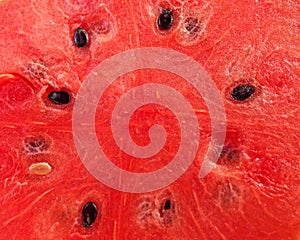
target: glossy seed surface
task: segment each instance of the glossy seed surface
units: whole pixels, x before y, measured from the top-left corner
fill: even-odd
[[[85,204],[82,210],[82,223],[83,227],[88,228],[92,226],[96,220],[96,219],[98,215],[98,210],[97,205],[93,202],[89,202]]]
[[[160,30],[167,30],[171,28],[173,24],[174,19],[172,10],[168,9],[164,9],[160,14],[160,15],[157,22],[158,26]]]
[[[55,104],[62,105],[68,104],[71,100],[71,97],[69,93],[65,91],[52,91],[54,92],[50,92],[48,96],[48,99]]]
[[[87,32],[83,29],[81,28],[77,28],[75,31],[73,40],[76,47],[81,48],[85,47],[88,43],[89,40]]]

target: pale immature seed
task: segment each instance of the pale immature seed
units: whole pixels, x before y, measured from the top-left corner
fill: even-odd
[[[52,168],[50,164],[46,162],[38,162],[40,163],[35,163],[31,164],[29,168],[29,172],[34,175],[43,176],[48,175],[52,170]]]

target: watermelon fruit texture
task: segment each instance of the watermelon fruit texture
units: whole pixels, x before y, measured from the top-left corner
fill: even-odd
[[[138,1],[34,0],[28,1],[2,0],[0,4],[0,150],[0,239],[194,239],[241,239],[300,240],[300,207],[299,172],[300,148],[299,125],[300,53],[299,22],[300,4],[298,0],[186,1],[158,1],[152,0]],[[200,143],[196,156],[191,166],[177,181],[162,189],[145,193],[129,193],[116,190],[100,182],[89,173],[79,158],[74,142],[72,130],[72,112],[79,89],[90,72],[104,60],[126,50],[147,47],[161,47],[175,50],[191,57],[205,69],[218,88],[226,111],[226,137],[223,149],[213,170],[203,179],[198,174],[211,137],[210,114],[202,97],[188,82],[176,75],[165,71],[145,69],[127,73],[115,80],[109,87],[99,101],[96,114],[96,130],[99,144],[112,162],[122,169],[132,172],[142,173],[157,170],[172,161],[180,144],[180,127],[174,114],[163,106],[151,104],[139,108],[132,117],[128,126],[131,136],[138,145],[145,146],[150,142],[148,134],[149,128],[155,124],[163,125],[167,133],[166,145],[154,156],[142,161],[121,151],[112,136],[110,123],[111,113],[122,95],[131,89],[145,83],[166,84],[181,93],[191,104],[199,121]]]

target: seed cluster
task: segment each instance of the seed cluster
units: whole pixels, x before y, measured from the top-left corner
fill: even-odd
[[[171,226],[177,214],[177,205],[175,205],[176,201],[172,198],[166,198],[157,206],[160,220],[164,226]],[[89,228],[96,222],[99,212],[96,203],[92,202],[87,202],[83,207],[81,211],[81,223],[84,228]],[[232,88],[230,94],[230,98],[236,101],[242,102],[250,98],[254,94],[256,90],[254,85],[249,83],[238,85]],[[174,10],[167,8],[161,10],[156,23],[159,30],[164,31],[171,29],[174,24]],[[70,93],[66,91],[51,91],[48,95],[48,100],[57,105],[65,105],[70,103],[72,99]],[[84,28],[78,28],[74,31],[73,38],[73,42],[76,47],[81,49],[87,47],[90,41],[88,33]],[[52,172],[52,166],[46,162],[38,162],[29,166],[29,170],[30,174],[40,176],[46,176]],[[48,147],[45,142],[40,139],[29,138],[25,144],[27,152],[38,153],[45,151]],[[199,18],[189,17],[185,19],[184,24],[185,31],[189,33],[192,36],[196,35],[200,30],[201,27]],[[225,164],[229,165],[238,160],[238,154],[236,151],[228,149],[224,149],[221,156],[226,160]],[[146,202],[141,209],[142,215],[141,219],[147,219],[154,216],[151,211],[151,207],[155,205],[153,202]],[[231,197],[228,201],[230,202],[234,195],[240,196],[238,190],[232,190],[229,185],[228,189],[222,189],[223,195],[218,196],[224,203],[228,195]],[[40,69],[44,70],[43,66],[35,66],[37,70],[30,72],[34,72],[36,77],[41,77],[43,72]],[[72,38],[70,37],[70,42]]]

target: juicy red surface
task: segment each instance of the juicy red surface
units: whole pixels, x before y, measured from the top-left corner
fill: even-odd
[[[298,240],[300,236],[299,161],[300,152],[299,125],[300,118],[299,105],[300,73],[299,5],[299,1],[165,1],[87,1],[83,0],[27,1],[4,0],[0,5],[0,151],[0,239],[229,239],[273,239]],[[227,118],[227,134],[224,150],[214,170],[202,180],[197,176],[209,142],[210,132],[209,113],[201,96],[184,80],[165,72],[144,70],[126,74],[114,82],[106,92],[99,104],[96,117],[99,142],[112,162],[129,171],[142,172],[152,171],[170,162],[179,147],[180,129],[175,117],[169,110],[156,106],[146,106],[138,110],[131,120],[130,129],[133,138],[140,146],[149,143],[148,130],[151,125],[158,123],[164,126],[168,134],[168,139],[163,150],[144,164],[120,151],[112,138],[109,120],[112,110],[120,97],[134,86],[149,82],[166,84],[166,79],[172,79],[167,85],[178,90],[193,105],[200,124],[200,145],[196,158],[188,171],[172,185],[152,193],[136,194],[119,192],[104,185],[91,176],[81,163],[76,151],[72,134],[72,110],[76,94],[85,78],[91,70],[108,57],[126,50],[140,47],[167,47],[186,54],[198,61],[208,72],[220,91],[225,106]],[[256,86],[256,92],[250,99],[240,103],[231,100],[229,94],[233,87],[248,81]],[[99,214],[91,228],[84,228],[81,224],[81,208],[91,200],[99,206]],[[174,9],[174,23],[171,29],[163,34],[155,25],[161,6]],[[63,89],[70,91],[72,95],[72,102],[66,106],[58,106],[48,101],[47,97],[50,91]],[[85,28],[91,40],[87,48],[77,49],[72,42],[73,32],[78,27]],[[52,172],[45,176],[32,175],[28,167],[37,162],[48,162],[52,167]],[[31,152],[25,142],[30,136],[45,141],[45,146],[39,153]],[[185,31],[184,21],[189,17],[197,18],[201,24],[194,36]],[[171,200],[171,209],[162,210],[166,200]]]

